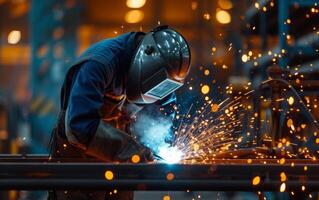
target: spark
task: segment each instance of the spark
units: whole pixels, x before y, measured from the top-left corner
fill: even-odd
[[[286,183],[282,183],[280,186],[280,192],[284,192],[286,189]]]
[[[263,120],[262,123],[271,124],[271,121],[267,119],[260,119],[264,114],[254,111],[253,100],[256,95],[255,90],[251,90],[246,86],[245,92],[238,94],[230,92],[234,90],[233,85],[228,85],[225,90],[234,97],[224,99],[224,101],[217,103],[209,98],[201,105],[197,106],[193,106],[196,102],[191,105],[185,114],[179,113],[178,128],[176,128],[175,139],[171,146],[160,148],[159,156],[163,157],[165,163],[213,163],[215,159],[221,158],[223,159],[236,158],[240,158],[239,150],[244,150],[248,147],[249,148],[257,146],[257,139],[254,131],[257,120]],[[277,155],[269,155],[266,153],[258,152],[258,149],[251,152],[251,156],[247,161],[248,164],[252,163],[252,159],[267,158],[277,158],[280,165],[286,164],[286,159],[302,155],[306,158],[313,158],[308,148],[303,146],[299,148],[296,152],[292,152],[289,147],[293,146],[297,146],[297,140],[305,143],[308,138],[300,133],[302,131],[307,132],[311,126],[305,123],[298,124],[294,124],[293,115],[301,111],[297,107],[302,101],[299,96],[294,95],[280,96],[273,100],[269,97],[261,96],[258,92],[260,102],[270,106],[269,110],[274,111],[278,111],[284,114],[288,131],[291,135],[275,140],[265,132],[260,139],[261,145],[266,144],[273,143],[273,146],[268,148],[279,148],[282,155],[278,158]],[[284,111],[283,108],[276,108],[269,102],[282,103],[286,103],[293,106]],[[202,85],[201,90],[205,97],[209,90],[209,85]],[[280,178],[281,182],[285,182],[288,179],[285,173],[281,171]],[[316,135],[313,132],[315,143],[319,142]],[[253,55],[252,51],[248,51],[248,55]],[[291,87],[288,87],[284,92],[288,92]],[[291,167],[294,167],[294,163],[290,163]],[[262,147],[266,148],[267,144]]]
[[[301,187],[302,191],[305,191],[306,187],[304,185]]]
[[[287,179],[287,177],[285,173],[283,172],[281,172],[280,175],[281,182],[285,182]]]
[[[291,95],[288,99],[288,103],[289,105],[293,105],[294,103],[294,99]]]

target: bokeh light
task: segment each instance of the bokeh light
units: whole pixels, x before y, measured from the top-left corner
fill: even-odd
[[[139,8],[140,8],[144,6],[146,2],[146,0],[127,0],[126,3],[127,7],[132,8],[136,8],[134,9]]]
[[[252,185],[256,185],[260,184],[260,180],[261,180],[259,176],[255,176],[252,181]]]
[[[229,24],[231,21],[231,17],[230,13],[224,10],[217,9],[216,16],[217,21],[222,24]]]
[[[11,31],[8,35],[8,43],[11,44],[16,44],[20,41],[21,37],[21,32],[17,30],[15,30]]]
[[[245,63],[246,62],[247,62],[249,57],[245,54],[243,54],[241,58],[243,60],[241,61]]]
[[[140,161],[140,156],[138,155],[134,155],[131,157],[131,161],[134,163],[139,163]]]
[[[105,172],[105,179],[108,180],[113,180],[114,176],[113,172],[108,170]]]
[[[286,188],[286,183],[282,183],[280,186],[280,192],[285,192]]]
[[[128,23],[136,23],[140,22],[144,19],[144,15],[143,11],[139,10],[130,10],[132,11],[128,11],[125,16],[125,21]]]
[[[168,195],[164,195],[163,198],[163,200],[170,200],[170,196]]]
[[[210,87],[207,85],[203,85],[201,88],[201,92],[204,94],[208,94],[210,90]]]
[[[233,4],[232,4],[231,0],[219,0],[218,3],[218,4],[222,9],[226,9],[227,10],[233,8]]]

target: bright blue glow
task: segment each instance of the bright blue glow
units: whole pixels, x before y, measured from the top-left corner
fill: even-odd
[[[170,164],[172,164],[180,162],[182,159],[183,155],[182,151],[181,151],[176,147],[171,147],[163,146],[159,148],[159,151],[158,155],[164,159],[163,162]]]

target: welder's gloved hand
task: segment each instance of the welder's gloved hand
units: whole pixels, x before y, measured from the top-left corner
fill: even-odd
[[[130,162],[131,159],[133,155],[139,155],[140,159],[140,162],[149,162],[154,160],[152,151],[148,148],[139,144],[134,140],[130,141],[129,142],[123,149],[119,154],[117,157],[118,160],[123,162],[125,161]]]
[[[133,155],[139,155],[142,163],[143,162],[153,161],[153,156],[151,151],[147,148],[138,143],[129,135],[121,130],[117,129],[101,120],[97,129],[95,135],[90,142],[86,150],[86,154],[96,157],[102,160],[111,161],[130,162]]]

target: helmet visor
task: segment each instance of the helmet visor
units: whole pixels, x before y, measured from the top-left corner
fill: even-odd
[[[174,80],[167,78],[161,82],[160,83],[156,85],[145,93],[144,95],[148,97],[154,98],[159,100],[162,99],[168,95],[172,93],[177,90],[177,89],[183,85],[183,83],[178,82]]]

